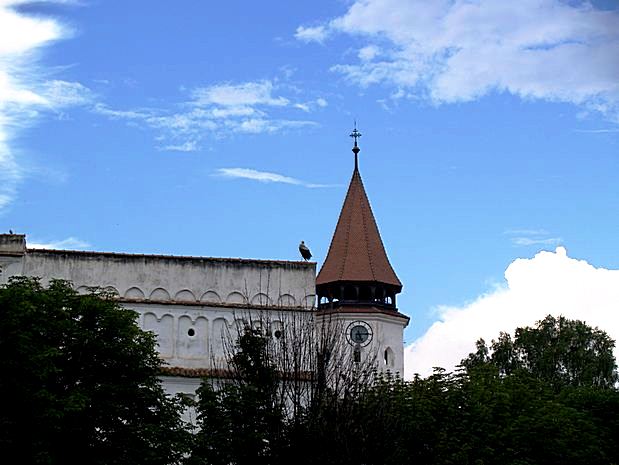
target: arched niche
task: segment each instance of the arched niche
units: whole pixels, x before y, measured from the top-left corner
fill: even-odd
[[[395,354],[393,350],[389,347],[388,347],[384,350],[383,355],[383,361],[384,365],[388,368],[390,368],[394,367],[395,363]]]
[[[187,289],[182,289],[184,290],[181,290],[175,294],[174,300],[182,302],[196,302],[197,300],[193,292]]]
[[[136,287],[131,287],[125,292],[124,297],[128,299],[133,299],[140,300],[145,299],[145,295],[143,291],[140,288]]]
[[[303,306],[306,308],[311,309],[309,308],[314,308],[315,304],[316,296],[313,294],[308,294],[310,295],[306,295],[303,301]]]
[[[78,286],[80,287],[76,288],[76,292],[79,294],[84,295],[90,294],[91,288],[87,286]]]
[[[193,320],[187,315],[183,315],[178,318],[178,331],[176,339],[176,358],[204,359],[206,364],[209,364],[208,355],[208,322],[206,318],[201,316]]]
[[[296,304],[296,299],[290,294],[283,294],[279,297],[278,301],[278,305],[284,307],[294,307]]]
[[[206,302],[221,303],[221,298],[217,292],[210,290],[206,292],[200,297],[200,302]]]
[[[174,342],[174,319],[171,314],[164,314],[160,319],[153,312],[148,312],[144,314],[144,329],[155,333],[157,337],[158,349],[162,357],[169,357],[173,356]]]
[[[118,290],[113,286],[105,286],[103,289],[104,292],[112,295],[116,297],[120,296],[120,294]]]
[[[251,303],[253,305],[260,306],[264,306],[272,304],[270,299],[266,294],[262,293],[258,293],[252,298]]]
[[[155,288],[151,293],[149,297],[150,300],[163,300],[167,301],[171,300],[168,291],[162,288]]]
[[[211,358],[217,362],[225,361],[225,352],[224,347],[235,342],[230,340],[233,336],[233,331],[231,328],[232,323],[222,316],[214,319],[211,326],[210,339],[208,343]]]
[[[235,291],[230,293],[229,293],[226,299],[227,304],[228,303],[235,304],[245,304],[246,302],[244,295],[239,292]]]

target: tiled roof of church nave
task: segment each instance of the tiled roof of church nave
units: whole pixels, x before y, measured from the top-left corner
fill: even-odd
[[[378,282],[395,286],[401,288],[402,284],[395,273],[387,257],[373,213],[357,166],[355,166],[346,197],[340,214],[327,257],[319,273],[316,281],[317,285],[340,281]]]

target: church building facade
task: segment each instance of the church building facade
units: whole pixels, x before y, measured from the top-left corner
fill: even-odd
[[[6,283],[11,276],[33,276],[41,278],[43,285],[51,279],[69,280],[79,293],[88,293],[92,287],[108,290],[123,306],[137,311],[139,326],[157,334],[159,353],[165,363],[163,382],[168,393],[194,394],[202,377],[212,374],[214,368],[221,365],[226,354],[223,334],[238,324],[238,320],[249,313],[268,315],[273,338],[284,328],[287,318],[298,312],[313,312],[318,319],[329,317],[339,321],[352,358],[357,361],[374,353],[378,370],[403,374],[403,331],[410,320],[396,308],[396,296],[403,288],[388,260],[358,169],[358,131],[354,130],[355,167],[327,257],[317,276],[315,262],[154,255],[39,249],[28,248],[25,234],[0,234],[0,285]]]

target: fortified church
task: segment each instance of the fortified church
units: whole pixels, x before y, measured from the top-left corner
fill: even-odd
[[[355,129],[353,133],[355,162],[352,176],[326,259],[317,275],[315,262],[134,254],[28,248],[25,234],[0,234],[0,284],[6,283],[11,276],[36,276],[45,284],[51,279],[69,280],[78,292],[87,294],[92,287],[105,288],[125,306],[137,312],[139,325],[157,335],[159,354],[166,363],[163,381],[167,392],[194,394],[203,376],[208,375],[225,356],[222,335],[244,311],[267,313],[273,326],[272,335],[276,337],[286,323],[286,315],[296,312],[314,312],[318,315],[334,315],[339,319],[351,356],[357,359],[375,353],[378,370],[403,374],[403,331],[410,319],[396,309],[396,296],[403,288],[389,261],[359,172],[357,139],[361,134]]]

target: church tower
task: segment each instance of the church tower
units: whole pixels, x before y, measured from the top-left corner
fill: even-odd
[[[337,316],[343,322],[347,340],[355,360],[359,361],[363,357],[376,356],[379,370],[403,374],[403,331],[410,319],[398,311],[396,304],[396,295],[401,292],[402,286],[389,261],[362,181],[358,166],[358,154],[360,150],[357,141],[361,135],[355,128],[351,134],[354,140],[355,165],[350,183],[326,259],[316,279],[319,313]]]

